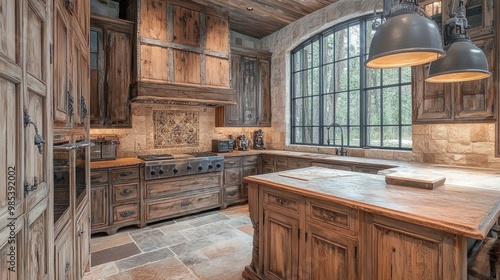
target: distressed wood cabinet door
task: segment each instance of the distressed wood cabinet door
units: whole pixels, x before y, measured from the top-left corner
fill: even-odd
[[[101,186],[92,186],[91,191],[91,197],[90,204],[92,216],[91,217],[91,223],[92,233],[98,232],[106,228],[109,224],[108,202],[107,193],[108,185],[103,185]]]
[[[307,223],[306,228],[306,255],[305,259],[306,279],[322,280],[337,279],[358,279],[357,272],[357,241],[350,239],[331,230],[326,230],[311,223]]]
[[[52,38],[52,1],[32,0],[16,1],[0,0],[0,33],[7,38],[0,43],[0,149],[0,181],[0,232],[1,256],[0,273],[1,279],[52,279],[53,233],[51,209],[49,205],[49,194],[52,190],[51,183],[51,141],[52,136],[50,116],[51,83],[50,38]]]
[[[265,210],[264,227],[263,246],[264,250],[263,254],[264,274],[267,279],[276,279],[289,280],[298,279],[299,267],[299,220],[278,213],[273,211],[269,211]]]

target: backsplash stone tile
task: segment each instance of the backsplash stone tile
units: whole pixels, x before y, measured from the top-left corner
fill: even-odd
[[[154,149],[187,146],[198,146],[199,142],[199,112],[193,111],[167,110],[153,110],[154,141]]]

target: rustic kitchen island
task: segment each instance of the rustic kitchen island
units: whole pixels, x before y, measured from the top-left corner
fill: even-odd
[[[313,167],[247,177],[250,215],[254,229],[254,237],[252,262],[243,273],[244,279],[448,279],[467,279],[468,244],[475,240],[484,240],[500,214],[500,173],[493,170],[480,170],[458,169],[436,166],[432,168],[400,167],[390,171],[404,171],[423,176],[441,174],[448,178],[445,184],[432,190],[386,184],[384,176]]]

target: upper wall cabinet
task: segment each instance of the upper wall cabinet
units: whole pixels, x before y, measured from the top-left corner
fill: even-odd
[[[271,53],[257,50],[233,47],[231,51],[231,63],[232,85],[236,92],[236,96],[237,104],[216,108],[216,126],[271,126],[271,106],[270,83],[270,69]]]
[[[131,126],[130,115],[130,86],[132,62],[132,35],[134,27],[134,23],[128,21],[96,15],[91,15],[90,48],[90,121],[92,127],[104,127],[108,126],[117,127],[127,127]]]
[[[495,87],[498,83],[498,64],[497,60],[498,52],[495,42],[496,38],[493,26],[493,19],[495,13],[494,0],[476,0],[474,1],[466,1],[466,8],[467,18],[471,27],[468,31],[473,43],[484,52],[488,60],[489,70],[493,75],[489,78],[476,81],[457,83],[425,83],[429,65],[413,67],[413,123],[438,122],[450,122],[493,121],[495,117],[494,106],[496,91]],[[429,15],[442,27],[449,18],[449,13],[455,11],[459,1],[447,0],[441,1],[424,1],[420,3]]]
[[[230,84],[230,68],[229,25],[228,16],[219,12],[188,1],[168,0],[132,0],[127,9],[127,17],[137,23],[137,36],[133,38],[136,49],[132,81],[132,93],[134,101],[150,101],[170,103],[219,105],[235,103],[235,96]]]

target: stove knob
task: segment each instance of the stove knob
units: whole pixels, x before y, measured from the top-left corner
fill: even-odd
[[[210,163],[208,166],[208,169],[212,169],[213,167],[212,163],[211,165]]]
[[[186,169],[187,167],[187,170],[191,170],[192,168],[192,166],[191,165],[187,165]]]
[[[156,171],[155,170],[151,170],[150,173],[151,177],[152,176],[156,175]]]
[[[203,166],[201,165],[199,165],[197,169],[199,170],[197,171],[202,171],[203,170]]]
[[[175,174],[178,173],[178,169],[176,168],[175,168],[171,171]]]
[[[222,165],[219,163],[217,163],[216,166],[216,168],[221,168]]]
[[[162,169],[164,168],[160,168],[158,172],[161,176],[162,175],[166,172]]]

